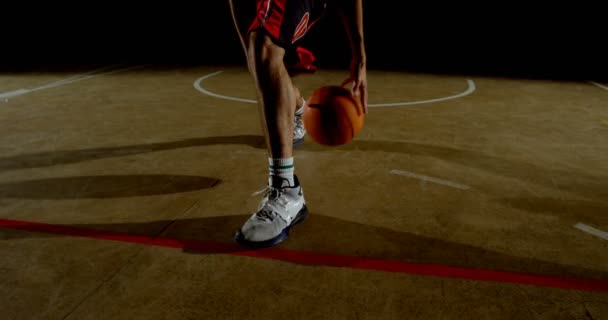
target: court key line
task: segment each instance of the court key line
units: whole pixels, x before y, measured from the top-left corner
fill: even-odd
[[[383,103],[369,104],[368,107],[391,107],[408,106],[432,103],[461,98],[471,94],[476,90],[476,84],[471,80],[467,79],[467,89],[459,94],[431,99],[405,102]],[[201,82],[224,72],[221,70],[202,76],[194,81],[193,85],[196,90],[206,95],[217,98],[227,100],[254,104],[258,102],[256,100],[234,97],[215,93],[208,90],[201,85]]]
[[[122,232],[105,231],[86,228],[36,222],[5,219],[0,219],[0,228],[87,238],[107,240],[153,246],[184,249],[206,253],[222,253],[231,255],[283,261],[298,264],[314,266],[337,267],[427,276],[494,282],[509,283],[576,290],[608,292],[608,280],[584,278],[573,278],[487,269],[468,268],[437,264],[420,263],[331,254],[276,248],[270,248],[258,250],[248,250],[236,244],[163,237],[153,237],[142,235],[135,235]]]

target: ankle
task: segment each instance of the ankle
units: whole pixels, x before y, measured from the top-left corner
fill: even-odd
[[[294,171],[294,165],[293,156],[288,158],[269,158],[269,179],[270,185],[276,187],[280,187],[284,186],[284,180],[291,186],[295,186]]]

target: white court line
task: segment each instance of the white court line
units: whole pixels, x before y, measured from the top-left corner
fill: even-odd
[[[222,99],[235,101],[255,104],[257,101],[255,100],[232,97],[214,93],[207,90],[200,85],[202,81],[212,77],[219,74],[223,72],[221,70],[201,77],[194,81],[194,88],[203,94]]]
[[[390,173],[391,174],[409,177],[438,184],[455,188],[463,190],[467,190],[471,188],[466,185],[461,184],[446,180],[418,174],[411,172],[399,170],[391,170]]]
[[[24,89],[20,89],[16,90],[4,93],[0,93],[0,99],[4,98],[4,99],[13,97],[14,96],[18,96],[24,94],[25,94],[30,91]]]
[[[468,86],[466,90],[460,93],[454,95],[443,97],[431,99],[414,101],[408,102],[384,103],[378,104],[370,104],[369,107],[393,107],[415,105],[433,103],[438,102],[455,99],[461,98],[471,94],[476,90],[476,85],[472,80],[468,79],[466,80]]]
[[[605,90],[608,90],[608,87],[601,84],[593,81],[588,81],[592,84],[596,86]]]
[[[88,75],[94,74],[98,72],[112,69],[118,66],[119,65],[113,65],[111,66],[105,67],[93,70],[85,73],[79,74],[63,79],[51,82],[41,86],[37,87],[36,88],[36,89],[40,89],[49,88],[61,83],[68,83],[73,80],[76,79],[82,78]]]
[[[145,67],[147,65],[139,65],[130,67],[118,69],[106,72],[100,73],[95,73],[102,70],[106,70],[111,67],[102,68],[88,72],[87,73],[74,76],[61,80],[56,81],[37,87],[29,89],[20,89],[4,93],[0,93],[0,98],[10,98],[19,96],[27,94],[33,92],[65,85],[72,83],[89,79],[105,75],[108,75],[133,69]]]
[[[82,74],[78,74],[67,78],[51,82],[32,89],[20,89],[4,93],[0,93],[0,98],[7,98],[21,95],[26,94],[34,90],[39,90],[52,87],[58,84],[64,83],[64,82],[68,83],[73,80],[101,71],[107,70],[115,67],[117,65],[112,65],[114,66],[105,67],[93,70]]]
[[[596,236],[605,240],[608,240],[608,232],[603,231],[579,222],[574,227],[582,231]]]
[[[460,93],[454,95],[431,99],[406,102],[385,103],[371,104],[367,105],[370,107],[394,107],[415,105],[432,103],[461,98],[471,94],[476,90],[476,85],[472,80],[466,79],[468,86],[466,90]],[[196,90],[206,95],[222,99],[255,104],[256,100],[240,98],[218,94],[210,91],[201,86],[201,82],[224,72],[221,70],[201,77],[194,81],[193,85]]]

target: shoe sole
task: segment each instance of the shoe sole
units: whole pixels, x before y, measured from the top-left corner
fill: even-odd
[[[283,230],[280,234],[273,238],[268,240],[257,242],[253,241],[249,241],[245,239],[240,229],[237,232],[235,239],[236,242],[244,246],[258,249],[262,248],[266,248],[274,246],[288,239],[290,229],[298,224],[303,222],[307,219],[308,215],[308,211],[306,205],[301,209],[290,225]]]
[[[304,138],[300,138],[302,139],[294,139],[293,142],[293,147],[297,147],[303,144],[304,142]]]

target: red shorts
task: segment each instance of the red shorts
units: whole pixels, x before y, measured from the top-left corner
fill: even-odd
[[[250,27],[248,32],[261,29],[272,38],[280,46],[286,49],[286,62],[291,72],[313,72],[317,69],[314,64],[315,60],[314,54],[310,51],[304,48],[298,47],[297,42],[305,36],[308,31],[321,17],[325,11],[326,7],[326,0],[257,0],[257,12],[256,17]]]

